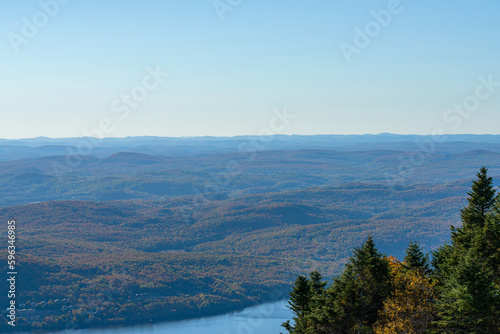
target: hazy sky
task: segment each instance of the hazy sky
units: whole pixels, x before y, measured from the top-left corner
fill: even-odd
[[[51,137],[77,137],[101,132],[110,137],[145,135],[172,136],[226,136],[263,133],[312,134],[412,133],[429,134],[440,129],[447,133],[500,133],[500,1],[440,1],[268,0],[145,0],[141,1],[95,0],[49,0],[35,1],[3,0],[0,15],[0,138]],[[294,115],[282,121],[275,115],[280,112]]]

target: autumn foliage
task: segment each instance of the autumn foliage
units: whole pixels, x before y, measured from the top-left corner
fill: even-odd
[[[468,205],[461,210],[462,227],[452,227],[451,244],[444,245],[432,253],[432,267],[418,243],[411,242],[406,251],[406,256],[402,262],[392,256],[386,257],[377,252],[372,236],[356,250],[340,276],[334,278],[333,283],[318,295],[303,289],[308,283],[307,277],[301,277],[301,286],[294,284],[294,297],[289,301],[292,311],[297,300],[301,300],[303,306],[300,313],[295,312],[294,323],[288,322],[283,324],[289,333],[304,334],[359,333],[390,334],[444,333],[460,334],[500,333],[500,196],[496,195],[492,180],[487,174],[487,168],[482,168],[478,174],[468,198]]]

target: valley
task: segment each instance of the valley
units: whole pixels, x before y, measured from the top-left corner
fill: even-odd
[[[19,262],[18,303],[32,310],[32,316],[19,316],[19,327],[28,330],[64,329],[69,324],[81,328],[107,325],[129,325],[143,322],[141,315],[146,311],[152,321],[174,320],[219,314],[257,304],[287,298],[290,286],[298,275],[317,270],[331,278],[342,270],[354,247],[371,235],[384,253],[400,256],[410,240],[418,240],[428,251],[449,240],[449,225],[458,225],[460,208],[464,206],[472,177],[478,166],[488,165],[493,175],[500,174],[500,154],[492,151],[474,150],[458,154],[460,143],[452,151],[431,156],[400,184],[391,184],[383,174],[395,170],[399,157],[407,153],[395,150],[402,145],[394,143],[394,151],[338,151],[306,148],[259,152],[252,161],[237,154],[218,152],[214,154],[170,157],[135,153],[115,153],[103,158],[89,158],[76,169],[63,175],[61,180],[50,172],[51,163],[64,157],[44,157],[1,162],[0,177],[4,191],[0,216],[17,221],[17,242]],[[232,160],[238,168],[225,183],[211,184]]]

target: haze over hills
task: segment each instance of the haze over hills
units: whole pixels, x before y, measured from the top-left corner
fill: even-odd
[[[294,190],[320,186],[333,186],[355,182],[379,183],[392,186],[424,183],[449,182],[471,178],[479,166],[486,165],[493,176],[500,175],[500,136],[453,135],[444,143],[429,142],[430,137],[382,134],[359,136],[276,136],[269,139],[240,137],[228,138],[165,138],[147,137],[116,139],[103,139],[98,146],[85,150],[82,156],[74,145],[91,139],[55,139],[39,138],[20,141],[5,141],[0,147],[1,155],[6,161],[0,162],[0,184],[6,191],[0,201],[0,206],[16,205],[49,200],[116,200],[135,199],[148,200],[190,195],[209,195],[235,197],[247,194]]]
[[[500,152],[497,145],[500,141],[500,135],[448,135],[440,137],[413,135],[380,134],[376,135],[316,135],[312,136],[294,135],[274,135],[270,137],[246,136],[224,137],[137,137],[115,138],[48,138],[44,137],[14,140],[8,139],[0,139],[0,160],[8,160],[57,155],[77,154],[81,151],[80,155],[90,155],[102,158],[118,152],[132,152],[155,155],[176,156],[194,155],[208,153],[232,153],[253,147],[258,151],[269,150],[324,149],[343,151],[362,151],[379,150],[416,151],[423,150],[419,144],[436,143],[436,152],[465,152],[470,150],[479,149]]]
[[[80,139],[35,139],[0,142],[4,160],[0,162],[1,216],[18,222],[20,267],[24,273],[19,303],[30,303],[38,314],[47,314],[43,321],[20,320],[21,329],[59,329],[70,319],[81,327],[142,322],[136,310],[148,312],[154,320],[179,319],[225,312],[260,302],[287,297],[288,289],[298,274],[316,269],[330,276],[339,273],[355,246],[372,234],[383,252],[399,256],[410,240],[418,240],[428,251],[448,240],[450,225],[457,225],[471,181],[480,166],[486,166],[496,181],[500,180],[500,136],[449,136],[447,141],[432,146],[426,137],[382,134],[363,136],[276,136],[267,141],[262,138],[163,138],[147,137],[103,140],[87,155],[65,155],[66,149],[75,152]]]

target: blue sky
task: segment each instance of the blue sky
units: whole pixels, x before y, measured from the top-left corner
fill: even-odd
[[[145,135],[170,136],[228,136],[259,133],[268,128],[277,110],[286,110],[295,117],[275,132],[289,134],[357,134],[382,132],[428,134],[438,130],[448,133],[500,133],[500,45],[498,35],[500,31],[500,3],[493,1],[468,1],[438,2],[409,0],[393,1],[317,1],[210,0],[134,1],[60,0],[26,1],[5,0],[0,13],[0,138],[53,137],[77,137],[91,133],[114,137]],[[148,75],[156,69],[169,74],[156,85]],[[346,57],[341,45],[357,48],[357,52]],[[133,92],[140,98],[127,104],[122,99]],[[144,79],[156,87],[145,90]],[[377,13],[384,21],[377,21],[373,13]]]

